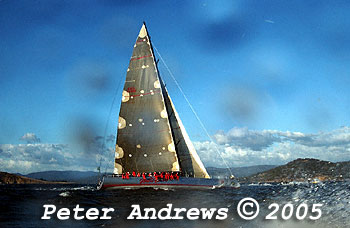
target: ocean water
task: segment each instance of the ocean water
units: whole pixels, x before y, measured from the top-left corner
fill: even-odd
[[[226,188],[207,190],[191,190],[151,189],[100,191],[96,190],[94,186],[70,185],[0,185],[0,227],[153,227],[198,227],[202,228],[211,227],[320,227],[350,227],[350,182],[331,182],[327,183],[312,184],[304,183],[285,185],[278,184],[252,185],[243,185],[238,189],[230,189]],[[173,208],[218,208],[228,208],[227,218],[223,220],[211,219],[190,220],[186,218],[179,220],[126,220],[132,210],[131,205],[136,204],[142,208],[154,208],[158,211],[162,208],[166,208],[170,202]],[[52,204],[59,208],[74,208],[77,204],[86,210],[90,208],[114,208],[115,212],[108,214],[113,218],[109,220],[76,220],[72,219],[66,220],[60,220],[54,217],[49,220],[40,220],[44,213],[43,204]],[[241,218],[237,212],[238,201],[246,197],[254,198],[260,205],[259,215],[255,219],[247,221]],[[303,203],[307,204],[310,210],[313,204],[324,204],[320,208],[322,212],[321,218],[315,221],[306,218],[311,214],[309,210],[305,219],[298,220],[295,215],[296,207]],[[290,203],[294,208],[292,217],[285,220],[281,217],[283,206]],[[279,210],[273,215],[277,216],[277,220],[266,220],[265,216],[274,210],[267,207],[273,203],[280,204]],[[254,208],[247,207],[247,211]],[[288,214],[289,208],[284,213]]]

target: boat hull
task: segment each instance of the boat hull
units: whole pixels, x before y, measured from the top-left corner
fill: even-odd
[[[149,178],[145,179],[141,177],[130,177],[129,179],[125,179],[121,177],[117,176],[118,177],[112,176],[104,176],[100,184],[99,183],[98,189],[126,189],[149,188],[157,188],[164,189],[175,188],[198,189],[211,189],[225,187],[237,187],[237,183],[230,179],[217,179],[199,178],[181,177],[177,180],[164,180],[160,181],[153,178]]]

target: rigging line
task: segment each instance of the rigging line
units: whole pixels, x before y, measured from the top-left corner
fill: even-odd
[[[122,80],[122,77],[121,77],[118,84],[117,88],[114,95],[112,103],[110,107],[108,117],[105,126],[104,133],[103,142],[101,146],[100,157],[99,169],[101,169],[102,157],[102,156],[104,153],[106,137],[108,127],[111,115],[115,101],[120,89],[120,85]],[[105,174],[107,170],[107,165],[105,168]]]
[[[225,160],[222,156],[218,148],[217,144],[216,144],[201,120],[191,104],[188,99],[181,87],[175,78],[173,74],[165,62],[161,55],[153,43],[153,48],[155,49],[161,60],[165,66],[170,75],[174,81],[176,85],[179,89],[181,93],[185,99],[190,108],[194,114],[197,120],[200,124],[202,128],[205,132],[207,136],[214,145],[216,151],[226,166],[226,167],[229,171],[232,177],[233,175],[233,174],[230,168]]]

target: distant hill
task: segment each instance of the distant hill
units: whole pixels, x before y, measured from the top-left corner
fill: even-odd
[[[239,178],[239,182],[248,182],[252,183],[263,182],[285,182],[300,181],[302,182],[311,181],[314,179],[318,179],[322,181],[335,181],[350,180],[350,161],[346,162],[335,162],[337,163],[315,159],[307,158],[305,159],[297,159],[288,163],[285,165],[279,166],[269,170],[252,175],[248,177]]]
[[[94,184],[98,183],[99,178],[99,174],[98,172],[88,171],[44,171],[40,172],[36,172],[25,175],[27,177],[38,179],[41,179],[49,181],[66,181],[78,183],[83,184]]]
[[[98,183],[100,175],[98,172],[88,171],[43,171],[41,172],[33,172],[23,176],[30,178],[43,180],[47,181],[62,182],[60,181],[72,182],[82,184],[94,184]],[[273,168],[277,166],[269,165],[256,165],[258,166],[238,167],[231,168],[232,173],[237,177],[244,177],[261,172],[262,172]],[[225,168],[218,168],[210,167],[206,169],[212,177],[219,177],[230,176],[230,172]]]
[[[51,181],[66,181],[83,184],[94,184],[98,183],[100,176],[98,172],[88,171],[43,171],[41,172],[36,172],[25,175],[26,177],[44,180]],[[277,166],[269,165],[258,165],[260,166],[236,167],[231,169],[232,173],[237,177],[242,177],[247,176],[268,170]],[[212,177],[223,176],[230,176],[230,172],[225,168],[216,168],[210,167],[206,169]]]
[[[53,181],[57,182],[64,181],[77,183],[84,184],[94,184],[98,183],[100,175],[98,172],[88,171],[44,171],[40,172],[35,172],[24,175],[25,177],[43,180],[49,181]],[[243,177],[265,171],[272,168],[277,167],[272,165],[257,165],[259,166],[237,167],[231,168],[232,173],[237,177]],[[230,172],[225,168],[216,168],[210,167],[206,169],[212,177],[225,176],[230,176]]]
[[[299,181],[303,182],[315,179],[318,179],[322,181],[335,180],[350,180],[350,161],[346,162],[340,162],[334,163],[332,162],[305,158],[307,159],[298,159],[281,166],[267,165],[262,165],[242,167],[237,167],[231,168],[232,173],[238,178],[239,182],[247,182],[251,183],[264,182],[284,182]],[[19,175],[0,172],[0,183],[47,183],[44,181],[55,182],[72,182],[82,184],[95,184],[98,182],[100,175],[98,172],[88,171],[44,171],[27,174],[25,177]],[[230,172],[225,168],[218,168],[210,167],[206,169],[212,177],[220,177],[229,176]]]
[[[14,174],[12,174],[5,172],[0,172],[0,184],[55,184],[59,182],[53,182],[41,180],[30,178],[27,177]]]
[[[236,167],[234,167],[230,168],[235,177],[239,178],[248,176],[271,169],[277,167],[274,165],[256,165],[256,166]],[[226,168],[219,168],[209,167],[205,170],[213,177],[221,177],[230,176],[230,173],[228,169]]]

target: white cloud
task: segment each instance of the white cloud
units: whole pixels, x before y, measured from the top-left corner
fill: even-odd
[[[242,157],[247,155],[247,151],[246,151],[241,148],[230,147],[226,147],[224,148],[225,152],[227,158],[227,155],[231,156],[235,156]]]
[[[212,166],[217,167],[225,167],[224,159],[229,166],[272,165],[284,164],[292,160],[299,158],[314,158],[331,161],[341,161],[350,160],[350,127],[344,127],[328,132],[321,132],[313,134],[308,134],[297,132],[270,130],[265,130],[259,131],[246,128],[234,128],[226,132],[220,131],[212,137],[216,140],[216,143],[207,141],[199,142],[193,142],[201,159],[206,167]],[[102,170],[111,171],[113,167],[114,153],[114,139],[109,143],[109,147],[105,146],[103,156],[100,156],[101,144],[101,140],[96,139],[88,149],[95,152],[84,152],[84,147],[61,144],[48,144],[38,143],[20,144],[16,145],[8,144],[0,144],[0,166],[2,171],[26,173],[47,170],[96,170],[102,157]]]
[[[28,143],[38,143],[40,142],[40,138],[39,138],[33,133],[27,133],[25,134],[19,139],[25,141]]]
[[[220,131],[213,136],[216,141],[216,148],[220,151],[221,155],[230,166],[247,166],[251,165],[280,164],[284,164],[292,160],[299,158],[314,158],[331,161],[341,161],[350,160],[350,127],[344,127],[328,132],[321,132],[314,134],[308,134],[297,132],[270,130],[265,130],[259,131],[246,128],[234,128],[226,132]],[[195,142],[194,144],[203,162],[207,166],[219,166],[224,167],[225,165],[221,158],[217,154],[214,142]]]
[[[88,154],[77,148],[63,144],[45,144],[42,143],[38,144],[20,144],[16,145],[8,144],[0,144],[0,163],[1,171],[26,174],[26,173],[50,170],[90,170],[95,171],[100,161],[101,156],[96,149],[96,154]],[[103,172],[106,167],[112,169],[113,167],[113,153],[106,152],[102,158]],[[110,147],[106,150],[110,151]]]
[[[266,148],[270,146],[275,142],[281,141],[281,139],[274,131],[266,130],[262,131],[248,130],[248,128],[236,128],[236,127],[226,132],[220,131],[213,136],[218,144],[231,144],[242,147],[246,147],[255,150],[260,150]]]

